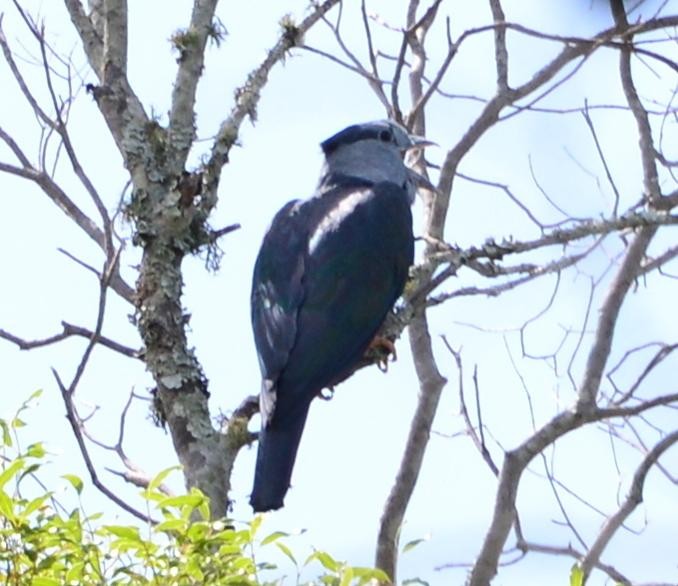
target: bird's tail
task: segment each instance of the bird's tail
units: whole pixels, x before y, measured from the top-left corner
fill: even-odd
[[[294,463],[308,412],[309,405],[291,417],[287,417],[282,425],[274,420],[266,427],[262,427],[259,437],[259,441],[255,472],[254,483],[250,499],[250,503],[255,513],[282,508],[284,498],[289,487]]]

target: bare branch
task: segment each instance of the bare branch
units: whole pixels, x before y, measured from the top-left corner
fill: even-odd
[[[644,179],[645,196],[653,203],[658,201],[661,195],[655,157],[655,148],[648,116],[640,100],[632,78],[631,67],[631,62],[633,31],[627,20],[623,0],[610,0],[611,11],[618,28],[625,33],[624,38],[625,42],[620,51],[620,59],[619,63],[621,83],[629,105],[637,124]]]
[[[418,97],[414,106],[411,110],[408,116],[408,120],[417,120],[421,112],[434,94],[439,91],[440,85],[458,49],[458,44],[453,42],[451,38],[449,17],[446,21],[447,31],[447,35],[448,51],[446,56],[442,63],[439,67],[433,80],[429,84],[425,92]]]
[[[409,327],[409,337],[420,387],[420,393],[416,411],[413,418],[399,469],[382,514],[378,537],[376,557],[376,566],[385,571],[393,583],[396,583],[396,567],[399,535],[404,516],[420,472],[432,425],[442,391],[447,381],[439,372],[433,356],[426,314],[415,316]]]
[[[216,202],[216,195],[215,191],[219,180],[222,166],[227,162],[230,150],[236,142],[241,124],[247,116],[254,118],[261,92],[267,81],[269,73],[273,68],[285,55],[292,48],[302,44],[304,34],[331,9],[337,4],[340,0],[326,0],[314,7],[311,14],[295,26],[291,24],[287,25],[278,41],[269,52],[265,60],[254,70],[250,73],[246,82],[236,93],[236,102],[228,117],[221,125],[217,133],[209,160],[206,166],[206,173],[205,182],[209,193],[213,192],[210,210]]]
[[[317,48],[312,47],[308,45],[305,45],[299,48],[311,53],[319,55],[326,59],[335,63],[365,78],[369,84],[377,86],[390,85],[391,82],[377,78],[371,73],[363,68],[342,60],[332,54]],[[376,93],[388,111],[390,110],[390,106],[384,94],[382,99],[382,94]]]
[[[179,65],[174,84],[169,121],[169,138],[174,160],[172,165],[176,168],[184,168],[188,153],[196,137],[195,114],[194,107],[197,88],[203,69],[206,45],[210,35],[219,34],[214,27],[215,12],[218,0],[196,0],[193,5],[190,25],[187,30],[174,34],[186,40],[179,46],[180,56],[178,60]]]
[[[505,15],[502,8],[500,0],[490,0],[490,6],[496,27],[494,32],[495,50],[495,62],[497,73],[497,87],[499,93],[508,90],[509,86],[508,79],[508,53],[506,45],[506,27],[501,26],[505,21]]]
[[[71,396],[74,394],[78,384],[87,364],[98,339],[101,335],[105,314],[107,291],[110,284],[110,281],[118,266],[119,255],[122,249],[118,249],[106,262],[100,283],[99,301],[95,327],[89,342],[86,347],[70,385],[67,390]]]
[[[96,338],[96,343],[128,357],[140,359],[140,351],[123,345],[111,339],[100,335],[95,337],[95,332],[82,327],[71,324],[64,321],[62,324],[63,330],[61,333],[41,339],[31,340],[27,340],[14,335],[0,328],[0,337],[16,345],[22,350],[30,350],[36,348],[48,346],[74,336],[79,337],[83,337],[89,339]]]
[[[458,143],[447,154],[443,163],[438,184],[438,192],[432,212],[428,218],[427,231],[430,236],[441,240],[447,213],[452,186],[458,165],[467,152],[473,147],[484,133],[497,121],[502,110],[547,84],[568,64],[579,58],[587,56],[609,43],[618,33],[618,28],[614,27],[601,32],[585,42],[568,43],[557,56],[538,71],[528,81],[514,89],[506,89],[498,91],[495,96],[488,101],[481,113]],[[659,26],[657,21],[667,19],[658,19],[652,23],[634,26],[634,31],[651,30]],[[504,25],[522,31],[523,27],[513,26],[508,24]],[[463,34],[476,33],[482,29],[478,28]],[[494,27],[484,27],[488,31]],[[461,37],[457,43],[461,42]]]
[[[516,546],[520,551],[541,553],[550,555],[565,556],[577,559],[582,558],[582,553],[570,545],[562,547],[540,544],[528,541],[520,541]],[[615,568],[599,561],[595,563],[595,567],[606,573],[613,580],[620,584],[631,584],[630,580]]]
[[[95,487],[113,502],[127,512],[131,514],[145,523],[154,524],[158,522],[131,506],[100,481],[95,467],[87,449],[79,421],[73,403],[73,392],[68,390],[64,385],[56,371],[51,369],[61,393],[66,410],[66,415],[77,442],[80,451],[92,481]]]
[[[522,473],[532,458],[563,435],[591,421],[600,419],[603,415],[596,407],[595,403],[602,374],[610,351],[616,319],[625,296],[636,274],[644,253],[656,230],[653,226],[641,228],[629,247],[601,310],[595,338],[588,357],[585,373],[579,388],[579,398],[575,409],[561,412],[513,451],[506,453],[501,473],[493,519],[485,539],[482,549],[471,574],[469,586],[479,586],[489,583],[496,573],[498,560],[513,522],[516,496]]]
[[[381,80],[380,77],[377,62],[377,58],[373,43],[372,35],[366,8],[366,4],[365,0],[361,0],[361,13],[363,25],[367,42],[368,55],[371,67],[371,73],[375,80]],[[377,82],[375,81],[373,89],[382,103],[386,108],[387,112],[390,112],[390,105],[383,88],[383,82]]]
[[[582,114],[592,136],[601,162],[604,168],[607,179],[614,193],[615,201],[612,213],[613,217],[616,217],[619,209],[619,205],[621,197],[620,193],[614,180],[605,156],[604,154],[588,109],[588,104],[586,104]]]
[[[81,38],[90,66],[97,76],[100,86],[88,85],[88,89],[94,97],[130,173],[139,180],[143,174],[144,156],[151,146],[147,140],[147,131],[150,121],[144,110],[143,106],[130,85],[126,75],[127,30],[126,25],[126,0],[104,0],[104,33],[104,40],[100,37],[90,18],[85,13],[80,0],[64,0],[72,22]]]
[[[448,251],[430,254],[429,261],[436,266],[448,261],[453,264],[464,264],[470,260],[482,258],[499,259],[506,255],[531,251],[545,246],[560,245],[585,238],[630,229],[655,228],[662,225],[678,225],[678,216],[674,216],[650,211],[627,214],[618,218],[598,220],[584,220],[576,223],[571,227],[557,229],[547,233],[540,238],[521,242],[505,239],[499,242],[489,241],[480,248],[474,247],[464,250],[450,246]]]
[[[101,81],[103,75],[102,71],[103,63],[103,36],[96,30],[92,20],[85,12],[82,5],[81,0],[64,0],[64,4],[68,11],[72,22],[79,34],[81,39],[91,67]]]
[[[122,478],[127,482],[142,488],[147,488],[154,478],[134,464],[125,452],[123,444],[126,424],[126,418],[133,400],[141,398],[132,390],[129,395],[128,399],[120,415],[118,439],[114,445],[109,445],[94,437],[89,431],[85,425],[87,421],[94,413],[83,419],[78,414],[74,408],[74,415],[84,436],[97,446],[107,451],[112,451],[118,456],[125,467],[125,471],[119,471],[106,467],[105,469],[113,474]],[[156,489],[168,496],[173,496],[172,492],[165,483],[161,483]]]
[[[448,300],[456,297],[476,295],[482,295],[494,297],[506,292],[535,279],[550,274],[558,274],[565,269],[576,264],[586,256],[595,246],[593,246],[587,252],[564,257],[542,266],[536,265],[529,265],[521,268],[521,272],[527,272],[528,274],[519,278],[496,285],[488,287],[482,287],[470,286],[457,289],[448,293],[444,293],[430,297],[426,301],[426,306],[431,307],[442,304]],[[497,274],[503,274],[498,270]]]
[[[663,253],[655,258],[646,260],[643,264],[639,275],[644,275],[656,269],[661,270],[662,266],[674,259],[678,256],[678,246],[672,246]]]
[[[619,529],[642,501],[645,480],[652,467],[666,451],[678,442],[678,431],[669,434],[654,446],[652,450],[648,453],[636,470],[627,497],[616,512],[605,523],[597,538],[581,561],[581,567],[585,582],[598,561],[604,550]]]
[[[212,241],[216,242],[220,238],[242,228],[240,224],[236,223],[217,230],[214,230],[211,234]]]
[[[466,426],[466,433],[470,436],[473,443],[487,465],[495,477],[499,477],[499,468],[494,461],[485,443],[483,435],[483,426],[479,401],[479,390],[477,382],[477,369],[474,367],[474,382],[478,420],[477,431],[470,418],[464,394],[463,375],[463,366],[460,352],[453,349],[444,335],[442,338],[444,344],[455,360],[458,372],[458,391],[460,403],[460,410]]]
[[[339,15],[335,24],[330,23],[328,19],[324,17],[322,19],[331,29],[339,47],[351,63],[344,62],[334,56],[322,51],[305,46],[303,48],[323,55],[327,58],[353,71],[366,79],[370,87],[385,108],[388,113],[390,110],[390,105],[382,87],[386,82],[382,81],[378,76],[375,57],[373,51],[371,34],[365,11],[365,4],[363,0],[361,7],[363,18],[363,25],[365,28],[368,41],[368,49],[371,61],[372,72],[368,71],[366,68],[345,43],[340,31],[341,17],[341,3],[340,6]]]
[[[80,163],[68,132],[63,112],[72,99],[71,93],[64,103],[58,97],[52,81],[52,73],[48,61],[48,52],[54,53],[45,40],[44,31],[17,5],[19,11],[30,32],[36,40],[40,49],[42,66],[54,111],[53,119],[40,106],[25,81],[15,61],[4,34],[0,27],[0,45],[5,59],[24,97],[35,113],[39,121],[59,136],[70,160],[74,172],[96,206],[102,220],[103,230],[81,211],[46,172],[44,159],[40,164],[39,171],[35,168],[19,146],[4,130],[0,129],[0,138],[6,143],[22,165],[22,169],[4,163],[0,163],[0,170],[23,177],[34,182],[82,229],[102,248],[107,256],[113,254],[112,231],[112,224],[106,208],[99,194]],[[115,291],[128,301],[132,302],[132,290],[117,273],[112,278],[112,285]],[[71,91],[70,77],[66,77],[67,85]]]
[[[127,0],[103,0],[103,23],[104,27],[103,44],[103,67],[116,67],[121,73],[126,74],[127,68],[128,22]]]
[[[492,520],[479,555],[475,562],[468,580],[469,586],[483,586],[490,583],[497,571],[497,564],[515,517],[515,505],[518,488],[522,474],[529,462],[546,447],[563,435],[585,423],[587,417],[573,411],[565,411],[560,413],[514,450],[506,452],[500,474]]]

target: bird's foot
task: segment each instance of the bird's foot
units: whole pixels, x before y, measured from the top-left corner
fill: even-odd
[[[390,339],[382,336],[375,336],[368,348],[367,353],[375,357],[378,368],[383,372],[387,372],[388,369],[389,357],[392,357],[390,361],[395,362],[397,359],[397,353],[395,345]]]

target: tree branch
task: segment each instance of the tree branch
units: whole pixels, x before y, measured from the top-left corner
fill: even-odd
[[[666,451],[678,442],[678,431],[674,431],[658,442],[646,456],[636,470],[627,497],[616,512],[609,517],[588,552],[581,560],[580,566],[584,576],[584,583],[586,582],[592,570],[598,562],[605,548],[626,520],[643,500],[643,489],[646,477],[653,466]]]
[[[290,49],[303,44],[303,37],[306,32],[331,9],[338,4],[340,0],[327,0],[315,6],[311,14],[297,25],[290,23],[285,23],[281,37],[269,51],[265,60],[249,74],[246,83],[235,92],[236,102],[228,117],[221,125],[215,138],[210,157],[206,165],[205,183],[208,191],[211,195],[210,210],[216,203],[216,190],[223,165],[227,163],[230,150],[236,142],[242,122],[248,116],[253,120],[256,116],[256,109],[263,89],[273,68],[285,55]]]
[[[65,387],[56,371],[51,369],[61,393],[66,410],[66,415],[76,440],[78,446],[93,484],[98,490],[118,506],[138,519],[145,523],[154,524],[158,522],[131,506],[101,482],[86,445],[72,399],[73,393]]]
[[[15,61],[5,35],[0,26],[0,45],[5,59],[21,92],[40,122],[56,132],[60,138],[69,158],[74,172],[97,208],[102,220],[103,230],[73,202],[50,175],[46,171],[43,164],[36,168],[20,147],[7,132],[0,128],[0,139],[5,142],[23,167],[18,167],[5,163],[0,163],[0,170],[32,181],[38,185],[44,193],[100,247],[107,256],[113,254],[113,230],[111,221],[106,208],[98,192],[80,164],[75,148],[71,141],[62,112],[63,108],[52,83],[52,75],[48,62],[48,47],[44,37],[44,33],[28,15],[18,6],[19,11],[29,30],[38,43],[40,50],[43,69],[54,111],[54,118],[50,117],[38,103],[24,79]],[[133,298],[133,290],[122,278],[117,270],[111,278],[112,288],[122,297],[132,304]],[[68,95],[67,104],[72,100],[72,95]]]
[[[433,356],[430,336],[426,316],[422,314],[415,317],[409,325],[409,338],[418,379],[420,383],[419,398],[397,475],[382,514],[377,544],[376,566],[386,572],[395,585],[396,579],[398,544],[400,531],[406,510],[418,479],[429,438],[430,432],[442,391],[447,381],[439,372]]]
[[[108,348],[127,357],[140,359],[140,351],[126,346],[104,336],[98,335],[89,329],[62,321],[63,332],[42,339],[30,340],[23,339],[0,328],[0,337],[16,345],[22,350],[29,350],[50,345],[64,340],[73,336],[96,340],[96,343]]]
[[[627,19],[623,0],[610,0],[611,11],[617,26],[624,35],[624,43],[620,50],[619,57],[619,66],[621,83],[629,106],[637,123],[641,159],[644,176],[644,182],[645,195],[652,204],[658,202],[661,196],[655,157],[655,150],[648,116],[640,100],[632,78],[631,67],[631,57],[633,45],[633,33]]]
[[[184,169],[189,151],[196,137],[195,116],[195,98],[199,80],[203,72],[206,44],[210,35],[217,34],[214,29],[215,12],[218,0],[197,0],[193,3],[193,7],[189,29],[174,35],[180,35],[185,41],[179,49],[180,55],[178,61],[179,65],[174,84],[171,106],[169,117],[168,138],[173,159],[172,167]]]

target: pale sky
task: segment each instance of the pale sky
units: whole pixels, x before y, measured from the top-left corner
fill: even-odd
[[[571,355],[575,382],[582,371],[595,314],[575,354],[592,281],[621,249],[615,236],[578,268],[565,273],[551,311],[526,329],[526,351],[535,354],[553,353],[569,328],[556,377],[545,362],[521,358],[518,328],[547,305],[556,281],[551,276],[496,298],[459,297],[430,313],[438,366],[448,379],[422,473],[402,531],[401,543],[424,537],[429,540],[401,557],[400,579],[419,577],[433,584],[462,584],[466,569],[434,571],[439,565],[472,562],[481,544],[494,504],[495,480],[462,430],[454,362],[439,337],[443,334],[463,355],[469,401],[473,365],[478,365],[484,421],[502,448],[513,448],[533,430],[523,383],[529,390],[538,426],[575,398],[566,368]],[[191,314],[191,341],[210,381],[212,414],[233,409],[245,395],[258,391],[259,371],[249,326],[249,289],[252,266],[262,236],[273,215],[287,200],[312,194],[321,164],[319,142],[348,124],[385,117],[379,102],[364,81],[315,55],[296,50],[272,75],[259,106],[256,127],[247,122],[223,174],[214,227],[240,222],[242,229],[224,238],[221,271],[208,274],[202,258],[185,261],[185,306]],[[375,368],[364,370],[338,388],[332,401],[313,404],[284,509],[267,516],[264,532],[307,530],[288,544],[304,559],[312,546],[359,566],[372,564],[379,517],[397,467],[416,401],[417,384],[405,335],[398,344],[398,360],[385,376]],[[91,328],[96,317],[98,284],[94,278],[57,251],[58,246],[99,266],[101,253],[34,186],[0,174],[3,287],[0,294],[0,327],[30,340],[59,332],[61,320]],[[530,175],[530,161],[542,188],[574,217],[608,215],[613,198],[582,115],[525,114],[498,125],[472,151],[459,169],[463,174],[505,184],[545,223],[562,219],[543,198]],[[25,442],[44,440],[55,454],[45,476],[61,487],[61,473],[86,475],[49,367],[70,379],[85,343],[75,339],[52,347],[25,353],[0,340],[0,359],[5,375],[1,416],[6,416],[37,387],[45,390],[39,405],[30,414]],[[230,33],[220,48],[210,47],[198,97],[199,135],[207,140],[231,108],[233,91],[275,42],[280,17],[286,12],[302,16],[306,1],[294,1],[280,8],[274,3],[221,3],[218,15]],[[645,503],[629,524],[643,535],[622,532],[603,558],[633,579],[678,582],[678,514],[674,487],[655,471],[648,479]],[[131,0],[129,78],[147,110],[165,118],[176,63],[167,38],[189,18],[190,0],[161,4]],[[624,493],[638,455],[618,444],[613,455],[607,434],[592,428],[559,443],[552,457],[558,478],[609,514]],[[445,238],[454,243],[479,246],[488,238],[537,238],[540,233],[502,192],[457,179]],[[84,413],[89,405],[101,406],[89,429],[105,442],[115,440],[119,413],[132,387],[142,394],[153,384],[141,365],[98,347],[77,393]],[[83,163],[111,211],[116,208],[126,181],[120,158],[91,98],[82,89],[72,112],[71,132]],[[656,340],[675,341],[675,327],[663,309],[676,295],[676,282],[653,275],[626,302],[617,334],[630,340],[613,351],[612,364],[627,348]],[[573,2],[512,0],[503,2],[508,20],[553,33],[584,35],[610,26],[608,13],[587,1]],[[627,112],[598,109],[592,116],[626,208],[639,199],[641,188],[635,129]],[[522,523],[530,541],[562,546],[575,540],[565,527],[553,522],[561,518],[541,462],[536,459],[518,497]],[[542,105],[561,108],[620,102],[614,52],[600,51]],[[465,44],[441,87],[446,93],[488,96],[495,86],[490,34]],[[176,463],[169,436],[149,422],[145,403],[138,402],[130,415],[126,443],[128,455],[151,474]],[[442,146],[427,155],[437,164],[479,112],[478,102],[437,98],[429,109],[428,136]],[[24,2],[25,6],[44,17],[49,39],[81,69],[75,86],[93,81],[61,2]],[[497,585],[565,584],[573,559],[531,555],[520,563],[501,570]],[[4,106],[0,122],[34,157],[39,131],[2,62],[0,76]],[[561,47],[510,35],[513,83],[519,83]],[[234,473],[234,518],[247,522],[255,449],[243,450]],[[126,316],[132,310],[111,293],[104,334],[131,346],[139,346],[138,335]],[[453,34],[489,21],[487,5],[449,0],[440,10],[451,17]],[[0,2],[5,34],[22,57],[36,54],[9,1]],[[569,512],[590,545],[604,519],[564,494]],[[93,450],[103,480],[138,506],[137,491],[105,472],[104,467],[122,468],[109,454]],[[675,83],[665,69],[633,71],[665,101]],[[73,182],[63,157],[56,176],[85,211],[93,212],[83,190]],[[87,511],[124,516],[89,485],[82,496]],[[381,1],[369,6],[387,22],[400,26],[401,3]],[[306,37],[309,45],[335,50],[329,31],[320,24]],[[441,290],[446,291],[481,283],[466,269]],[[23,72],[43,98],[40,68],[27,61]],[[346,42],[360,45],[361,31],[347,9]],[[675,384],[667,367],[656,374],[654,384],[665,393]],[[431,32],[432,46],[444,47],[444,31],[439,27]],[[387,32],[377,37],[388,52],[398,50]],[[609,272],[594,293],[594,304],[603,297]],[[197,144],[192,161],[210,148],[208,141]],[[136,262],[137,253],[131,250],[123,260],[129,268]],[[647,1],[642,10],[646,16],[661,2]],[[501,449],[489,440],[494,457],[501,462]],[[172,487],[181,491],[182,480],[176,473]],[[673,0],[664,11],[675,14],[678,3]],[[622,461],[620,475],[614,467],[614,455]],[[589,584],[606,583],[598,572]],[[671,424],[660,414],[653,422]],[[512,356],[524,380],[511,367]],[[11,160],[2,146],[0,160]],[[676,464],[675,452],[665,460]]]

